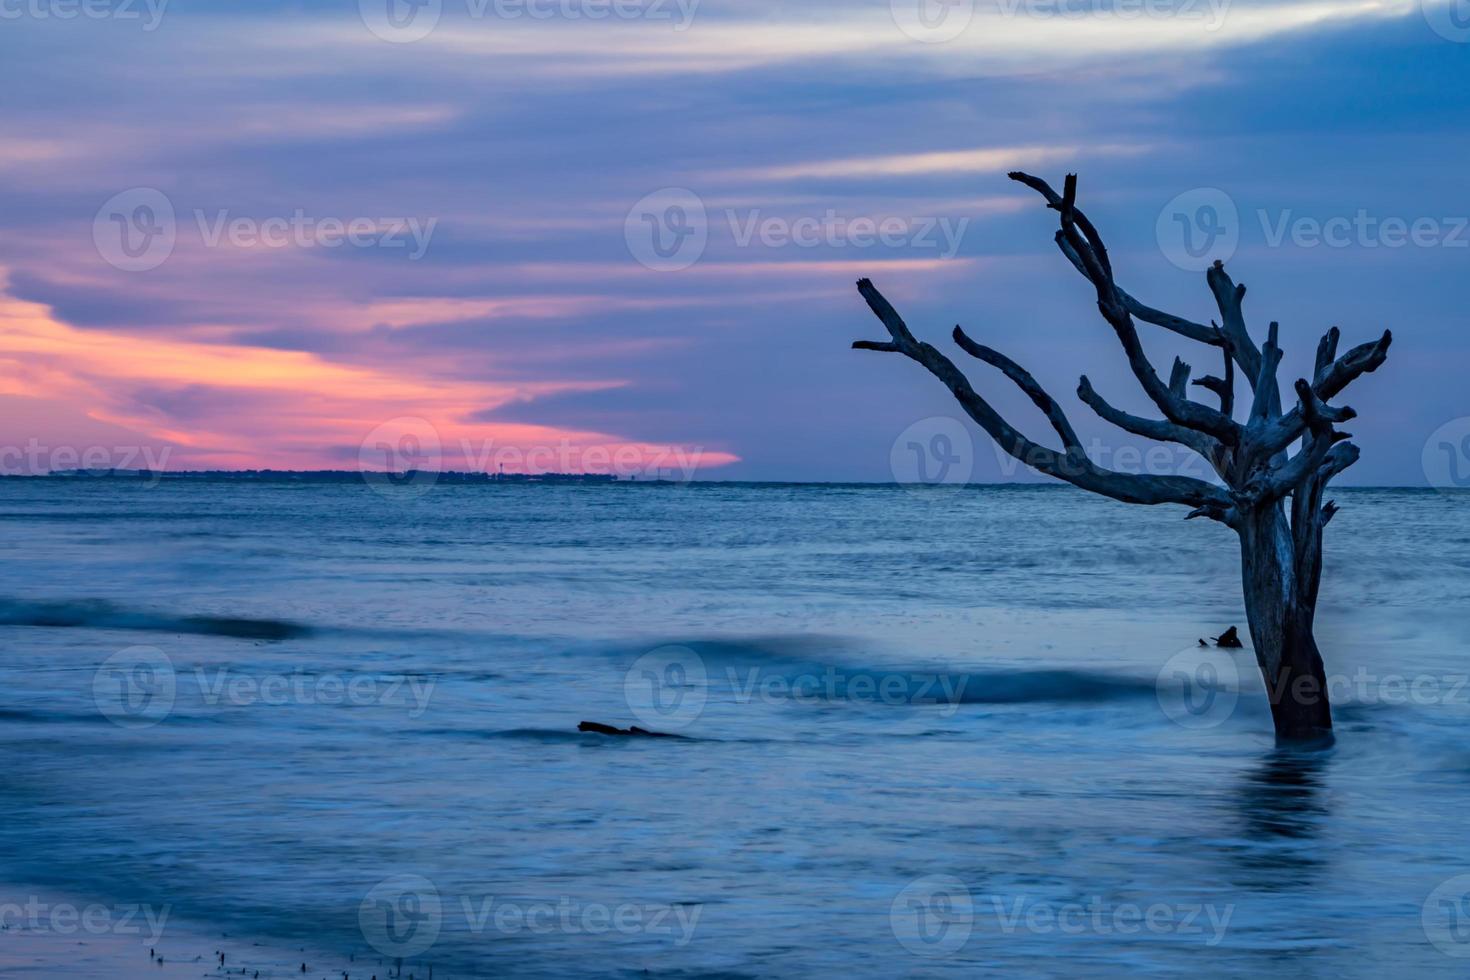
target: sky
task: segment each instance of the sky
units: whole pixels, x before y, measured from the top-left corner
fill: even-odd
[[[1424,0],[1116,0],[311,0],[0,0],[0,472],[164,461],[168,469],[395,467],[424,460],[446,469],[665,472],[704,479],[882,481],[902,478],[908,445],[944,435],[970,481],[1031,479],[961,417],[944,388],[902,357],[849,350],[850,341],[884,337],[853,285],[871,276],[921,336],[944,347],[953,324],[1018,360],[1063,401],[1095,458],[1116,468],[1193,473],[1196,461],[1152,448],[1094,418],[1073,396],[1080,373],[1119,407],[1150,411],[1086,285],[1054,247],[1055,215],[1005,173],[1022,168],[1054,181],[1077,171],[1080,202],[1108,241],[1120,283],[1144,301],[1200,321],[1216,316],[1201,269],[1216,257],[1249,289],[1245,313],[1257,336],[1280,321],[1286,382],[1308,371],[1320,333],[1338,324],[1348,346],[1395,331],[1389,363],[1346,392],[1363,457],[1342,483],[1442,484],[1441,447],[1470,447],[1465,318],[1470,252],[1470,6]],[[1000,374],[973,361],[970,376],[1018,427],[1045,442],[1047,424]],[[1218,372],[1217,353],[1142,324],[1146,347],[1161,371],[1179,353],[1201,374]]]

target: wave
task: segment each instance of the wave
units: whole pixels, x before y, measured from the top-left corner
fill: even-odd
[[[119,629],[233,637],[249,639],[282,640],[308,635],[312,629],[303,625],[283,620],[193,615],[175,615],[124,609],[104,600],[48,601],[21,601],[0,599],[0,625],[63,628]]]
[[[0,723],[13,722],[28,724],[108,724],[108,719],[99,713],[85,713],[39,710],[20,708],[0,708]]]
[[[618,737],[567,729],[522,728],[487,731],[483,730],[442,728],[417,730],[411,734],[435,737],[500,740],[532,741],[548,744],[611,744],[634,743],[641,744],[653,741],[664,741],[641,738]],[[712,740],[683,735],[670,736],[671,741],[708,741]]]
[[[815,636],[666,641],[659,648],[678,660],[680,649],[694,654],[712,689],[729,690],[736,696],[863,702],[923,704],[1018,704],[1031,703],[1100,702],[1157,697],[1156,678],[1074,668],[1002,668],[958,669],[952,664],[870,666],[845,663],[833,654],[852,644],[836,638]],[[631,651],[625,648],[604,651],[628,663],[650,648]]]

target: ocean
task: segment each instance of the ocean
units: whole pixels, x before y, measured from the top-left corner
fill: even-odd
[[[1198,644],[1244,620],[1234,535],[1173,508],[1129,507],[1065,488],[711,484],[369,486],[335,484],[37,479],[0,482],[0,892],[64,896],[102,910],[90,927],[117,934],[124,911],[168,910],[167,926],[136,941],[164,950],[175,928],[327,953],[363,976],[612,977],[1030,976],[1463,975],[1470,952],[1470,547],[1470,493],[1342,488],[1328,541],[1317,633],[1332,683],[1338,742],[1316,754],[1277,750],[1252,655]],[[577,731],[584,720],[680,737],[619,737]],[[0,945],[27,925],[0,906]]]

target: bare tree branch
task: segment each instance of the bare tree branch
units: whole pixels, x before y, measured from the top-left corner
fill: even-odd
[[[1385,362],[1388,350],[1392,342],[1392,331],[1386,330],[1377,341],[1365,343],[1353,348],[1346,354],[1330,363],[1324,372],[1319,370],[1313,386],[1319,397],[1325,401],[1335,396],[1364,373],[1372,373]]]
[[[1060,215],[1060,239],[1079,260],[1084,273],[1093,284],[1096,291],[1099,309],[1118,337],[1133,373],[1146,393],[1169,421],[1211,435],[1231,445],[1239,439],[1239,427],[1233,420],[1215,410],[1177,395],[1161,380],[1143,349],[1131,316],[1113,280],[1105,249],[1096,230],[1075,207],[1076,174],[1067,175],[1063,195],[1058,195],[1044,180],[1015,171],[1010,177],[1037,190]]]
[[[1234,409],[1234,371],[1235,365],[1228,340],[1221,344],[1224,368],[1224,377],[1206,376],[1194,382],[1194,385],[1206,388],[1220,396],[1220,412],[1227,417],[1232,417]]]
[[[1046,416],[1061,439],[1065,448],[1083,454],[1080,440],[1063,410],[1053,397],[1043,389],[1030,373],[1008,357],[993,349],[975,342],[966,335],[957,324],[953,332],[953,339],[965,352],[999,369],[1020,388]]]
[[[1319,398],[1309,383],[1304,379],[1299,379],[1293,384],[1299,399],[1299,408],[1308,429],[1314,432],[1330,431],[1332,424],[1351,420],[1357,416],[1356,411],[1348,406],[1335,407],[1329,406]]]
[[[854,347],[905,354],[944,382],[964,409],[1007,453],[1036,469],[1090,491],[1128,503],[1187,503],[1187,519],[1204,517],[1227,524],[1241,536],[1243,596],[1259,669],[1272,696],[1271,709],[1278,740],[1320,739],[1332,729],[1324,666],[1312,632],[1322,567],[1322,531],[1339,510],[1334,502],[1321,502],[1327,483],[1359,459],[1359,450],[1335,426],[1356,416],[1352,408],[1328,403],[1352,381],[1384,363],[1392,334],[1337,356],[1340,331],[1333,326],[1319,342],[1311,378],[1295,381],[1296,406],[1283,415],[1278,373],[1282,357],[1278,324],[1271,322],[1266,343],[1258,349],[1248,332],[1242,310],[1245,287],[1234,283],[1218,261],[1205,275],[1224,325],[1206,327],[1144,306],[1116,285],[1110,257],[1098,231],[1076,205],[1077,177],[1068,174],[1061,195],[1042,179],[1014,172],[1010,177],[1036,190],[1060,216],[1055,242],[1071,264],[1094,286],[1099,311],[1117,335],[1136,379],[1165,418],[1146,419],[1118,410],[1096,393],[1085,375],[1079,380],[1078,397],[1103,419],[1144,438],[1184,445],[1210,460],[1226,486],[1182,477],[1139,476],[1106,470],[1088,460],[1064,411],[1030,374],[1005,356],[955,330],[954,338],[961,348],[1005,373],[1046,416],[1066,447],[1061,453],[1030,441],[997,414],[949,359],[927,343],[916,341],[893,308],[866,279],[857,284],[872,310],[888,328],[890,340],[857,342]],[[1223,377],[1205,376],[1194,383],[1219,396],[1219,411],[1189,399],[1190,367],[1176,357],[1166,384],[1142,350],[1134,317],[1222,350]],[[1243,371],[1253,393],[1245,424],[1235,422],[1235,370]],[[1315,697],[1292,695],[1306,681]],[[1293,457],[1286,451],[1299,438],[1302,445]]]
[[[1243,284],[1236,285],[1225,271],[1223,263],[1217,260],[1207,271],[1207,282],[1215,298],[1222,320],[1222,331],[1228,339],[1233,356],[1253,388],[1260,374],[1260,354],[1245,325],[1242,309],[1246,288]]]
[[[1326,460],[1319,469],[1319,475],[1324,483],[1337,475],[1358,461],[1360,454],[1359,447],[1346,441],[1334,446],[1326,456]]]
[[[1214,346],[1224,346],[1225,338],[1218,329],[1161,311],[1141,302],[1120,287],[1114,286],[1117,296],[1127,312],[1141,320],[1202,343]],[[1008,177],[1038,192],[1052,209],[1061,211],[1063,199],[1045,180],[1016,170]],[[1088,240],[1101,252],[1102,264],[1111,279],[1112,269],[1100,236],[1088,218],[1074,203],[1072,209],[1074,220]],[[1058,247],[1078,271],[1091,279],[1082,256],[1068,241],[1064,232],[1058,231],[1055,236]]]
[[[917,341],[895,309],[867,278],[857,283],[860,294],[890,333],[891,343],[859,341],[854,344],[858,349],[899,352],[917,362],[946,385],[967,414],[1008,454],[1037,470],[1085,489],[1123,502],[1149,504],[1179,503],[1197,507],[1210,504],[1225,508],[1231,506],[1231,499],[1223,490],[1207,482],[1187,477],[1126,474],[1099,467],[1076,450],[1065,455],[1031,441],[1007,422],[976,392],[962,372],[943,354],[929,344]]]
[[[1117,409],[1094,391],[1088,378],[1084,375],[1080,379],[1077,391],[1078,397],[1102,419],[1130,433],[1161,442],[1172,442],[1186,446],[1214,464],[1221,444],[1209,436],[1164,420],[1145,419]]]
[[[1312,389],[1317,399],[1323,402],[1339,393],[1362,374],[1376,371],[1385,361],[1392,339],[1391,331],[1386,330],[1379,340],[1357,346],[1325,367],[1318,367]],[[1284,449],[1303,434],[1307,427],[1306,412],[1301,404],[1277,419],[1263,431],[1258,440],[1258,448],[1262,456],[1274,455]],[[1319,366],[1325,349],[1335,349],[1334,329],[1319,347]]]
[[[1267,421],[1279,414],[1280,401],[1276,373],[1282,357],[1282,351],[1278,342],[1279,325],[1274,321],[1269,324],[1268,341],[1258,354],[1258,375],[1252,383],[1254,394],[1249,419],[1250,424],[1257,427],[1264,426]]]
[[[1314,381],[1323,374],[1336,358],[1336,353],[1340,337],[1339,327],[1333,326],[1322,336],[1317,349],[1313,376]]]

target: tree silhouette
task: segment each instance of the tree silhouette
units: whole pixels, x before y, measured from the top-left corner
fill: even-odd
[[[905,354],[944,383],[964,410],[1007,453],[1036,470],[1092,492],[1128,503],[1188,505],[1187,519],[1205,517],[1234,528],[1240,538],[1244,601],[1257,661],[1268,691],[1277,739],[1295,741],[1331,737],[1331,716],[1324,666],[1312,632],[1321,573],[1323,530],[1338,509],[1322,498],[1327,483],[1357,460],[1360,452],[1336,426],[1356,416],[1351,408],[1326,404],[1360,375],[1376,370],[1385,360],[1392,332],[1337,357],[1339,330],[1331,327],[1318,345],[1313,378],[1295,381],[1296,406],[1285,412],[1276,376],[1281,357],[1277,322],[1270,323],[1265,344],[1259,348],[1246,328],[1242,310],[1245,286],[1234,283],[1218,260],[1205,274],[1221,320],[1204,325],[1146,306],[1116,284],[1107,250],[1096,228],[1075,205],[1077,175],[1067,175],[1061,195],[1041,178],[1014,171],[1009,177],[1037,191],[1059,215],[1058,248],[1095,288],[1099,310],[1121,343],[1134,376],[1164,418],[1146,419],[1113,408],[1082,376],[1077,396],[1101,418],[1135,435],[1184,446],[1210,462],[1221,484],[1188,477],[1122,473],[1101,467],[1088,459],[1064,410],[1021,365],[954,328],[953,339],[963,351],[1000,370],[1043,412],[1062,443],[1059,451],[1033,442],[1000,416],[945,354],[914,337],[895,309],[868,279],[858,281],[858,290],[891,336],[889,341],[856,341],[853,348]],[[1218,398],[1218,409],[1192,399],[1189,392],[1190,366],[1176,358],[1166,383],[1142,350],[1135,318],[1220,350],[1224,376],[1207,376],[1193,382]],[[1252,391],[1243,421],[1236,419],[1235,374],[1239,369]]]

